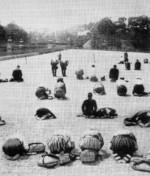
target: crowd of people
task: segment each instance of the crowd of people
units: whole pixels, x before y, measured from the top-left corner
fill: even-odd
[[[41,156],[41,160],[38,162],[38,166],[50,168],[60,165],[64,165],[79,158],[82,163],[91,163],[96,161],[99,155],[99,152],[102,148],[104,144],[104,140],[100,132],[92,130],[88,132],[81,137],[80,145],[80,149],[77,149],[74,142],[72,141],[70,136],[66,135],[59,134],[52,136],[48,144],[48,151],[46,151],[46,146],[42,143],[33,143],[28,145],[28,149],[24,147],[24,143],[18,138],[12,138],[7,140],[2,147],[4,153],[7,159],[12,160],[16,160],[25,155],[44,153],[45,154]],[[137,167],[142,163],[144,163],[149,166],[149,169],[145,169],[145,171],[150,172],[150,164],[149,159],[144,157],[144,154],[140,155],[137,154],[138,147],[137,140],[133,133],[129,132],[120,132],[112,137],[111,144],[110,148],[115,159],[116,160],[125,163],[133,162],[132,168],[136,170],[141,170]],[[82,113],[77,116],[82,116],[88,118],[94,119],[95,118],[116,118],[118,115],[115,109],[109,108],[98,108],[97,103],[95,99],[93,99],[93,93],[100,93],[100,95],[105,95],[106,93],[104,85],[101,83],[106,80],[102,78],[98,86],[93,89],[93,92],[87,92],[87,99],[84,100],[81,106]],[[59,100],[60,99],[66,99],[67,88],[63,78],[58,78],[55,86],[53,96],[51,91],[47,88],[43,87],[38,87],[35,93],[36,97],[42,100],[55,98]],[[115,64],[109,71],[109,77],[111,84],[116,83],[116,91],[119,96],[126,96],[128,91],[126,85],[128,81],[123,77],[119,77],[119,70]],[[150,113],[147,111],[143,111],[135,114],[133,117],[124,119],[124,123],[126,126],[137,125],[137,124],[143,127],[150,127]],[[51,60],[51,66],[52,74],[55,78],[57,75],[57,71],[59,63],[62,72],[62,76],[65,77],[66,75],[66,70],[68,65],[68,61],[62,61],[62,57],[61,52],[58,56],[58,59]],[[36,111],[35,117],[39,120],[56,119],[57,117],[49,109],[41,108]],[[141,78],[137,78],[132,92],[133,96],[145,96],[150,94],[145,92],[145,88]],[[22,72],[19,65],[12,73],[12,77],[9,82],[22,82],[24,81]],[[130,64],[127,51],[124,54],[124,61],[122,62],[127,70],[130,70]],[[134,70],[141,70],[141,62],[138,60],[136,60]],[[77,78],[83,79],[84,70],[80,70],[79,72],[76,72]],[[8,125],[5,121],[0,118],[0,125]],[[131,158],[135,156],[139,156],[139,160],[133,159]]]

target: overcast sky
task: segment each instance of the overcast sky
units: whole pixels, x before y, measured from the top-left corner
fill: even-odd
[[[150,16],[150,0],[0,0],[0,22],[3,26],[10,22],[14,22],[19,25],[20,25],[27,30],[34,30],[43,31],[44,29],[50,32],[52,31],[64,29],[80,24],[89,23],[87,22],[97,21],[104,17],[110,17],[113,19],[121,16],[130,17],[128,16],[146,15]]]

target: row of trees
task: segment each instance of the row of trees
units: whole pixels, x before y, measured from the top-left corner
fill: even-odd
[[[96,23],[91,23],[84,25],[79,26],[68,30],[59,32],[50,34],[46,33],[42,33],[34,32],[27,33],[24,29],[17,25],[13,23],[11,23],[6,26],[0,25],[0,44],[6,44],[11,37],[13,43],[18,43],[22,40],[24,44],[34,43],[37,42],[41,42],[45,43],[51,41],[56,41],[69,44],[74,47],[82,48],[84,44],[89,40],[91,41],[91,48],[96,49],[104,49],[131,50],[135,51],[136,50],[146,51],[150,50],[150,18],[146,16],[140,16],[138,17],[131,17],[127,19],[124,17],[118,18],[118,21],[113,21],[109,18],[104,18],[100,21]],[[87,34],[83,35],[78,34],[82,31],[89,31]]]
[[[150,18],[146,16],[140,16],[138,17],[131,17],[127,19],[124,17],[119,18],[118,20],[114,22],[109,18],[105,18],[95,24],[91,31],[92,35],[91,40],[92,48],[97,49],[116,49],[123,50],[121,49],[128,50],[140,50],[144,51],[146,50],[150,50]]]
[[[25,43],[27,43],[29,38],[28,39],[28,34],[24,29],[13,23],[11,23],[6,26],[4,26],[0,25],[0,44],[4,44],[7,43],[8,39],[10,39],[11,38],[14,43],[17,43],[21,41],[21,40]]]

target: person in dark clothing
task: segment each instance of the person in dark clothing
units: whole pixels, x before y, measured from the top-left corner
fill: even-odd
[[[22,72],[19,65],[18,65],[16,69],[13,71],[12,75],[12,79],[9,81],[13,82],[15,81],[18,82],[22,82],[23,80],[22,76]]]
[[[56,75],[57,73],[58,66],[57,66],[59,62],[57,60],[53,61],[55,60],[51,60],[51,65],[52,73],[54,77],[58,75]]]
[[[110,69],[109,76],[109,77],[112,82],[116,82],[114,81],[118,80],[119,74],[119,70],[118,70],[116,65],[114,65],[114,67]]]
[[[65,78],[66,74],[66,70],[68,65],[68,61],[60,61],[60,64],[62,72],[62,76],[64,76]]]
[[[135,63],[135,70],[141,70],[141,62],[137,59]]]
[[[141,79],[139,78],[137,78],[133,88],[132,94],[135,96],[145,96],[150,94],[147,92],[145,92],[145,88]]]
[[[19,159],[19,157],[24,155],[27,151],[24,147],[24,145],[22,141],[20,139],[16,138],[11,138],[7,140],[4,144],[2,148],[6,158],[10,160],[15,160]]]
[[[93,99],[92,98],[92,93],[88,93],[88,99],[83,102],[82,107],[82,111],[84,115],[88,117],[92,116],[96,116],[97,108],[97,104],[95,100]]]
[[[60,62],[62,57],[61,53],[59,53],[58,58],[58,59]]]
[[[124,61],[125,63],[128,62],[128,53],[126,51],[124,54]]]

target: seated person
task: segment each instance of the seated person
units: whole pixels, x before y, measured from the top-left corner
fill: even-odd
[[[4,144],[2,148],[6,158],[9,160],[15,160],[19,159],[20,156],[24,155],[27,151],[24,147],[23,143],[20,139],[16,138],[11,138],[7,140]]]
[[[127,92],[126,82],[122,76],[120,79],[120,80],[117,81],[117,94],[120,96],[126,96]]]
[[[135,70],[141,70],[141,62],[137,59],[135,63]]]
[[[22,82],[23,80],[22,76],[22,72],[19,65],[18,65],[16,69],[13,71],[12,75],[12,79],[10,80],[11,82],[15,81],[18,82]]]
[[[35,115],[36,119],[41,120],[54,119],[57,117],[48,109],[46,108],[40,108],[36,111]]]
[[[65,99],[66,97],[65,98],[66,92],[66,86],[63,80],[63,78],[58,78],[57,82],[54,89],[54,95],[56,98],[60,98]]]
[[[132,94],[135,96],[142,96],[147,95],[149,94],[145,92],[145,89],[142,81],[141,78],[137,78],[135,84],[133,88]]]
[[[92,98],[93,94],[92,96],[92,93],[88,93],[88,99],[85,100],[82,105],[82,109],[83,115],[84,115],[88,117],[94,117],[96,115],[97,109],[97,104],[95,100],[93,99]]]
[[[118,70],[116,65],[114,65],[113,68],[111,68],[109,73],[109,77],[112,82],[116,82],[114,81],[118,80],[119,74],[119,70]]]

